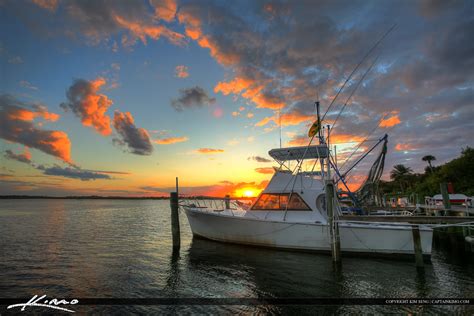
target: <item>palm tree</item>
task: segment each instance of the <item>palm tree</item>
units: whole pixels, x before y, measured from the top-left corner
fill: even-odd
[[[429,166],[431,171],[433,171],[433,168],[431,162],[432,161],[436,160],[436,158],[432,155],[427,155],[423,157],[422,156],[422,161],[424,161],[428,162]]]
[[[394,166],[392,171],[390,173],[390,177],[393,181],[394,180],[400,184],[401,191],[403,192],[404,188],[403,184],[406,180],[407,176],[411,175],[413,171],[410,167],[407,167],[402,164],[399,164]]]

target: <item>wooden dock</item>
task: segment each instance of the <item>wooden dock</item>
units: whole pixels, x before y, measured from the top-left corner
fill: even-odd
[[[474,222],[474,217],[470,216],[393,216],[389,215],[379,216],[375,216],[343,215],[344,216],[339,216],[339,220],[344,221],[344,220],[349,221],[390,222],[399,222],[415,224],[455,224],[469,222]]]

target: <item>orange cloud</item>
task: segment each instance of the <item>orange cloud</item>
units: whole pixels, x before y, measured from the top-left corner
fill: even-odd
[[[155,16],[159,19],[161,19],[168,22],[171,22],[175,17],[177,9],[177,4],[175,0],[150,0],[151,5],[154,6],[155,10]]]
[[[214,91],[216,93],[220,92],[226,95],[231,94],[229,93],[237,94],[250,87],[253,83],[251,80],[247,80],[243,78],[239,77],[235,77],[234,79],[228,82],[220,82],[215,86]]]
[[[250,100],[256,104],[258,108],[279,109],[286,105],[280,99],[263,94],[262,91],[270,81],[250,79],[237,76],[229,82],[219,82],[214,89],[215,93],[221,92],[225,95],[231,94],[240,94],[244,98]],[[238,64],[241,58],[238,53],[231,50],[224,51],[215,43],[211,37],[204,35],[201,27],[202,23],[200,19],[193,14],[192,9],[184,9],[179,11],[178,15],[178,19],[180,23],[185,25],[185,34],[204,48],[209,48],[211,56],[219,63],[225,66],[230,66]]]
[[[250,100],[256,104],[258,108],[266,108],[275,110],[283,108],[286,104],[276,97],[271,97],[264,94],[262,92],[267,82],[263,80],[259,80],[259,81],[252,79],[240,77],[236,77],[230,81],[224,82],[219,82],[214,88],[214,92],[217,93],[221,92],[225,95],[231,94],[229,93],[240,95],[244,98]]]
[[[175,69],[175,76],[179,78],[187,78],[189,75],[188,71],[188,67],[183,65],[177,65]]]
[[[222,153],[225,151],[222,149],[204,148],[200,148],[196,150],[195,149],[195,153],[204,154],[213,154]]]
[[[301,123],[306,122],[312,120],[314,120],[314,115],[307,115],[296,112],[292,112],[294,113],[285,113],[281,115],[281,122],[282,126],[297,125]],[[278,116],[274,116],[274,120],[277,125],[279,120]]]
[[[265,118],[264,118],[260,121],[255,124],[255,126],[259,127],[260,126],[264,126],[266,125],[271,121],[275,119],[272,117],[267,117]]]
[[[359,174],[359,175],[348,176],[348,182],[346,182],[347,185],[349,189],[353,192],[360,188],[361,185],[363,184],[367,177],[366,175]],[[339,181],[338,188],[344,191],[348,191],[347,190],[344,185],[340,182]]]
[[[385,128],[394,126],[400,124],[401,122],[397,111],[393,111],[391,117],[382,119],[381,124],[380,122],[380,127],[385,127]]]
[[[147,37],[150,37],[151,39],[158,40],[161,36],[165,37],[173,43],[179,45],[184,45],[184,35],[178,33],[173,31],[162,25],[144,25],[139,22],[128,21],[124,18],[118,15],[114,15],[114,19],[118,25],[126,29],[134,36],[138,38],[145,44],[147,43]]]
[[[189,138],[187,137],[169,137],[167,138],[163,138],[154,140],[154,143],[162,145],[174,144],[175,143],[185,142],[189,140]]]
[[[255,168],[255,170],[257,173],[266,174],[272,174],[274,173],[274,169],[271,167],[263,167],[261,168]]]
[[[304,122],[315,120],[313,115],[307,115],[296,112],[291,112],[293,113],[285,113],[281,115],[281,118],[277,115],[271,117],[267,117],[256,123],[255,126],[264,126],[266,125],[272,121],[277,125],[279,125],[281,119],[281,125],[283,126],[298,125]]]
[[[53,155],[59,157],[65,161],[65,162],[72,163],[70,155],[71,144],[67,134],[61,131],[52,131],[47,139],[41,140],[40,143],[44,146],[49,147]]]
[[[33,3],[42,8],[51,11],[55,11],[58,5],[58,0],[32,0]]]
[[[106,80],[100,77],[95,80],[91,81],[80,79],[75,80],[72,86],[68,89],[67,93],[68,103],[62,103],[61,107],[66,110],[72,110],[77,116],[81,118],[83,125],[93,127],[96,131],[105,136],[110,135],[112,131],[110,124],[111,121],[109,116],[105,114],[108,109],[114,102],[105,95],[98,93],[101,87],[106,84]]]
[[[201,26],[202,25],[201,21],[185,8],[182,9],[184,10],[180,10],[178,14],[178,19],[180,23],[185,25],[185,34],[189,37],[197,42],[201,47],[209,49],[211,56],[215,59],[221,64],[228,66],[235,64],[239,62],[240,58],[238,54],[234,52],[222,52],[219,48],[214,42],[211,38],[203,34]]]
[[[330,138],[330,142],[333,146],[334,145],[342,143],[355,142],[360,142],[364,140],[364,137],[356,135],[346,134],[336,134],[332,135],[331,133]]]
[[[39,128],[34,124],[33,120],[39,117],[49,120],[55,120],[60,117],[55,114],[48,112],[45,106],[31,105],[36,110],[23,109],[24,103],[8,95],[0,95],[0,127],[0,138],[4,139],[11,142],[22,144],[30,148],[34,148],[61,159],[66,162],[72,163],[70,152],[71,144],[67,134],[65,132],[52,130],[44,130]]]
[[[61,117],[58,114],[49,112],[47,110],[44,106],[38,105],[34,105],[34,110],[32,110],[21,108],[12,109],[8,112],[8,116],[10,120],[32,121],[37,118],[42,118],[48,121],[52,121],[52,122],[56,121]]]
[[[331,145],[341,144],[342,143],[355,142],[359,142],[363,141],[364,138],[360,136],[356,135],[346,134],[336,134],[330,136],[330,141]],[[298,136],[294,136],[291,140],[287,142],[288,146],[306,146],[309,144],[310,138],[305,135],[300,135]],[[312,145],[316,145],[317,141],[313,140]]]
[[[310,138],[309,138],[306,136],[297,136],[287,142],[287,145],[290,146],[304,146],[308,145]]]
[[[413,145],[409,144],[407,144],[397,143],[395,147],[396,150],[399,151],[404,151],[416,149]]]

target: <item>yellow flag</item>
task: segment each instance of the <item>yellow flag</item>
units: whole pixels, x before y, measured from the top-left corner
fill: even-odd
[[[318,123],[318,121],[315,121],[312,125],[310,129],[309,128],[308,137],[312,137],[316,135],[319,132],[320,126]]]

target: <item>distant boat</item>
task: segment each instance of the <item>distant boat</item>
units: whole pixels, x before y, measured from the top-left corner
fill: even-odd
[[[465,205],[472,206],[473,200],[474,199],[463,194],[449,194],[449,200],[451,204],[456,205]],[[443,203],[443,198],[441,194],[436,194],[438,195],[434,195],[431,199],[434,203],[438,205],[442,205]]]
[[[184,207],[193,235],[217,241],[285,249],[330,252],[331,246],[329,218],[326,208],[325,175],[320,172],[308,172],[284,170],[281,164],[268,184],[249,209],[238,207],[222,207],[202,206],[196,203],[189,202]],[[340,237],[341,252],[386,255],[414,255],[412,226],[407,223],[353,222],[338,220]],[[269,155],[280,163],[307,159],[330,160],[328,145],[323,144],[319,145],[271,149]],[[421,225],[419,226],[423,254],[427,256],[431,255],[432,239],[433,232],[431,228]],[[339,215],[340,207],[336,202]]]

